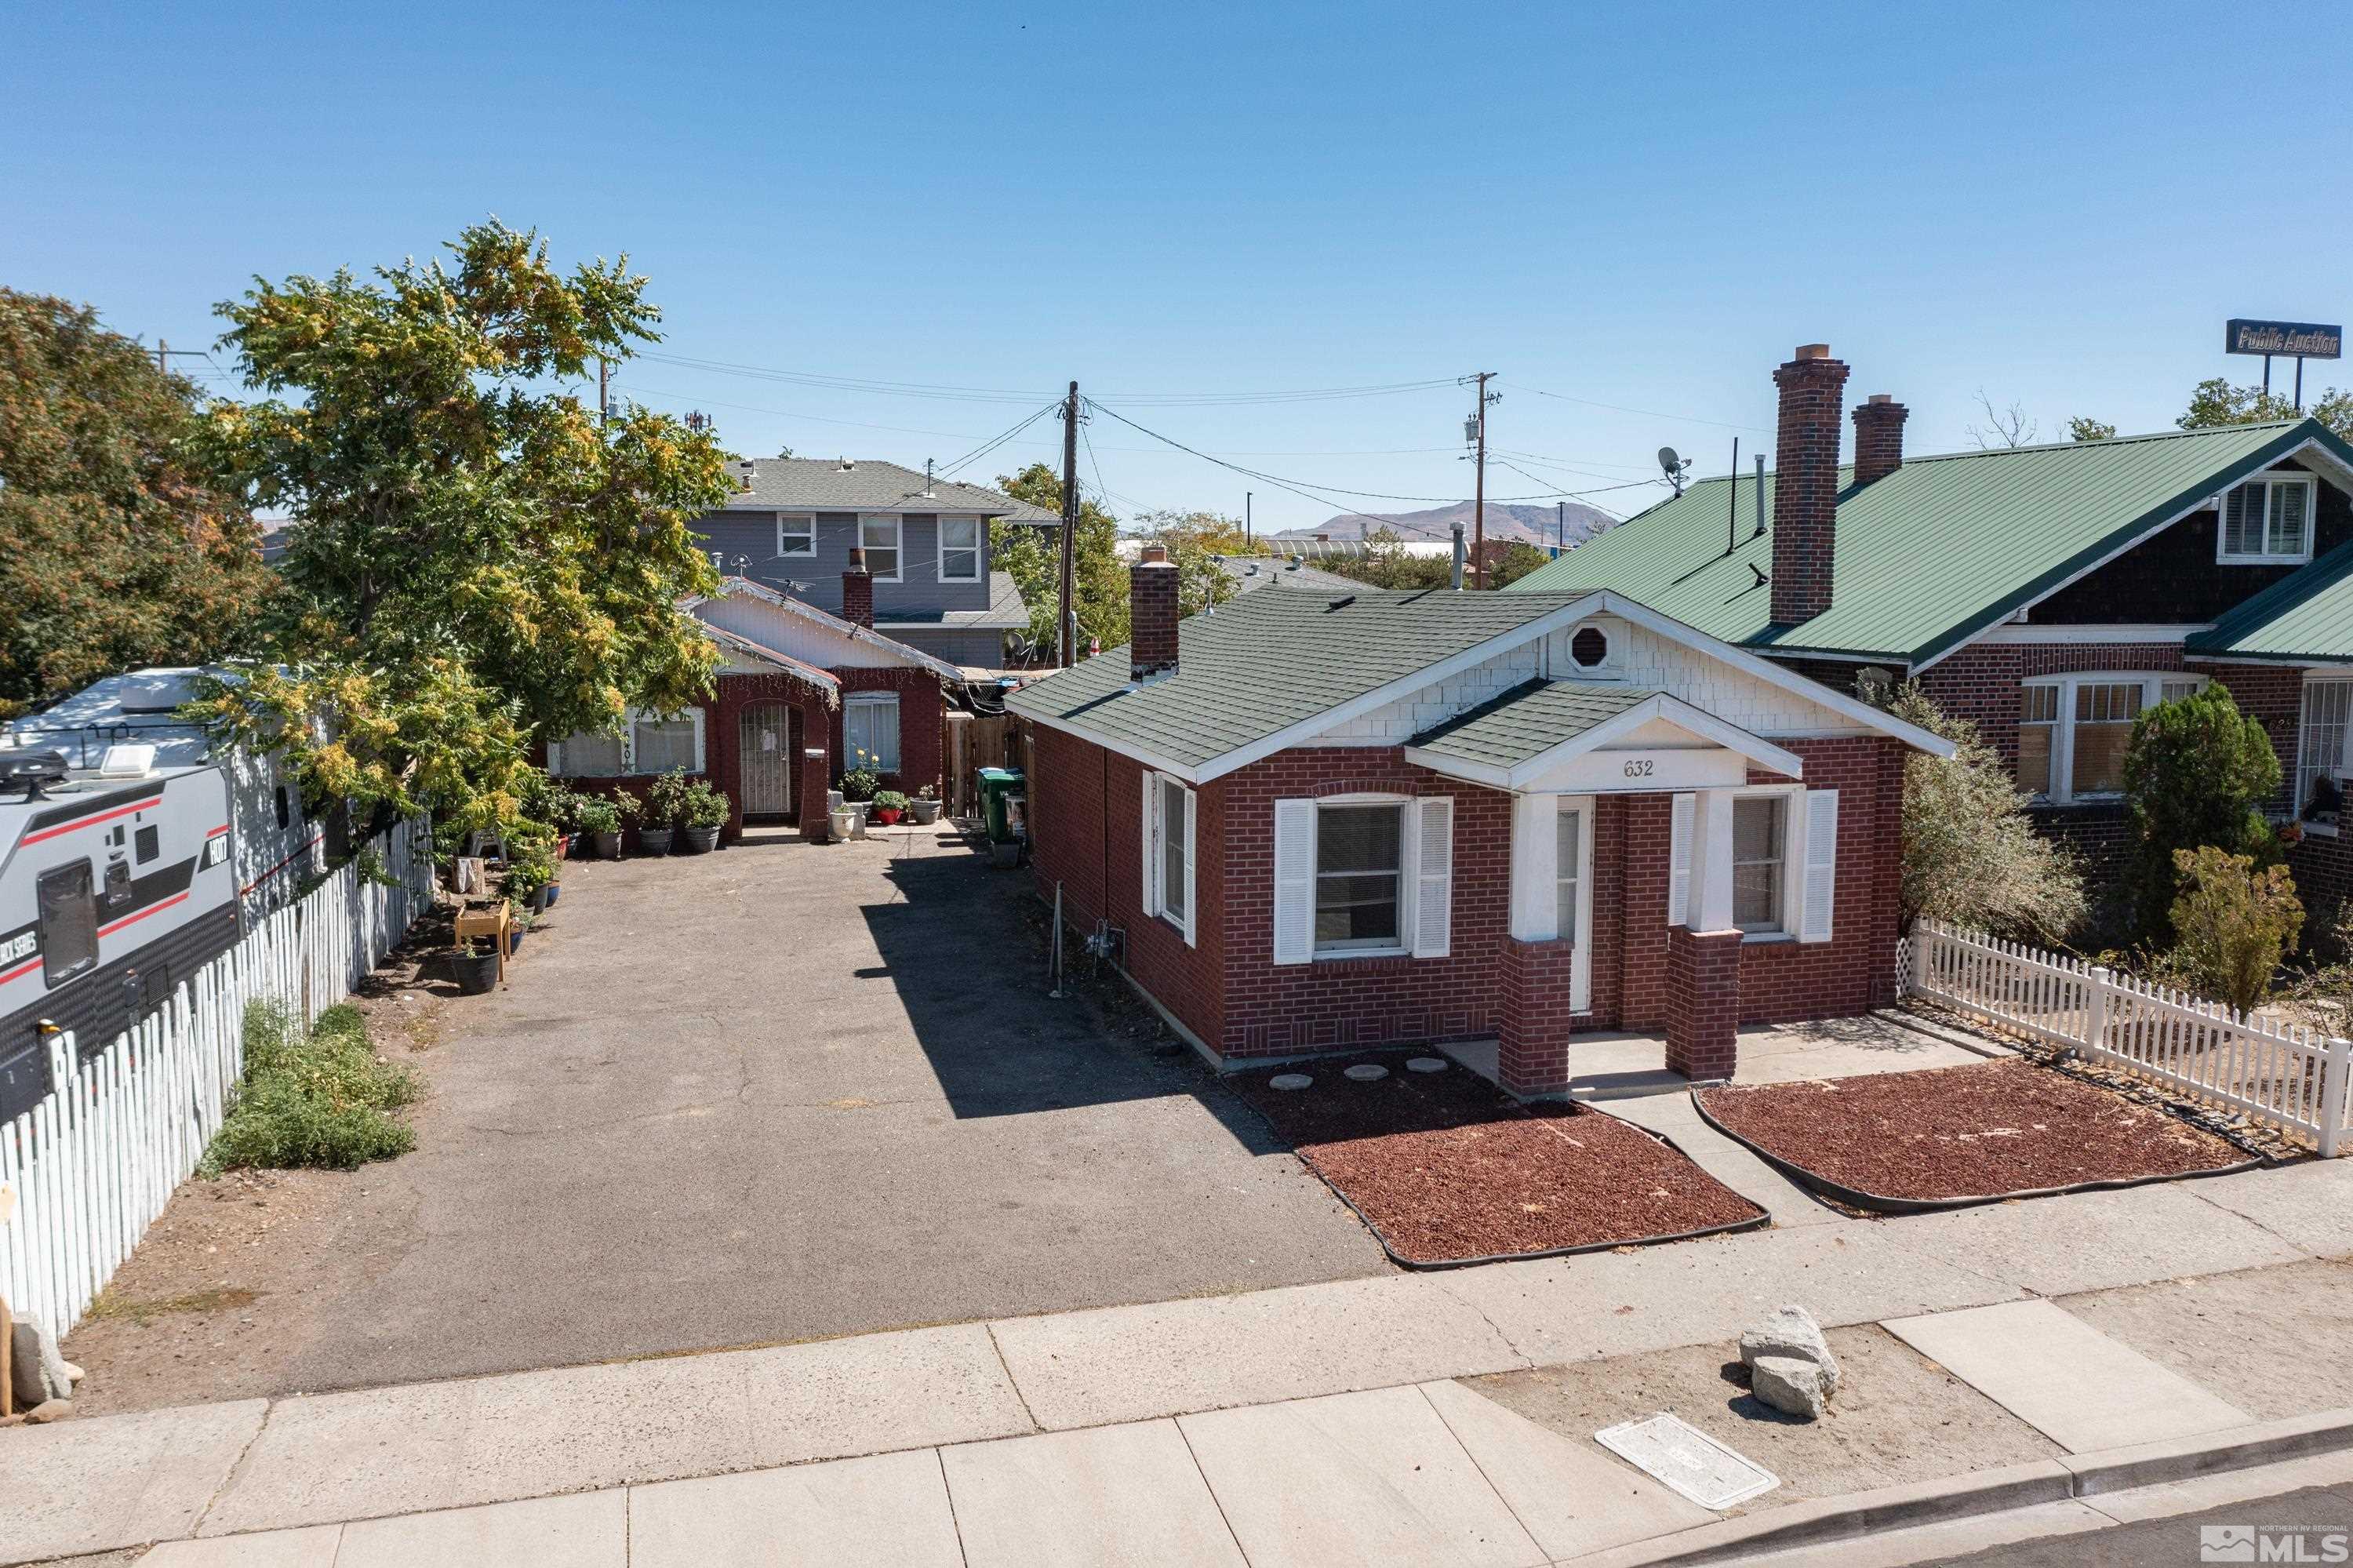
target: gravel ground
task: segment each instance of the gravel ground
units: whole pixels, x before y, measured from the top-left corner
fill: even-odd
[[[1522,1107],[1458,1064],[1429,1075],[1407,1070],[1403,1055],[1388,1053],[1310,1064],[1311,1086],[1289,1091],[1271,1087],[1272,1072],[1249,1075],[1236,1086],[1312,1167],[1366,1215],[1401,1258],[1428,1263],[1630,1243],[1754,1219],[1761,1211],[1646,1131],[1613,1118],[1562,1105]],[[1389,1075],[1372,1083],[1352,1080],[1342,1070],[1356,1063],[1383,1065]]]
[[[2242,1163],[2247,1151],[2147,1104],[2027,1061],[2012,1059],[1922,1071],[1824,1081],[1729,1086],[1699,1091],[1699,1103],[1723,1126],[1790,1163],[1831,1181],[1876,1196],[1927,1200],[1989,1196],[2094,1181],[2182,1174]]]

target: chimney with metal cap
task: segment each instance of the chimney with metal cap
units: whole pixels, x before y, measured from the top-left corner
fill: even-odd
[[[847,567],[842,575],[841,618],[854,624],[871,630],[874,624],[873,580],[868,569],[862,545],[853,545],[849,554]]]
[[[1897,471],[1903,465],[1903,427],[1908,416],[1908,408],[1893,400],[1891,394],[1872,394],[1865,403],[1853,409],[1851,417],[1855,429],[1854,482],[1858,487],[1867,485]]]
[[[1139,683],[1173,675],[1178,666],[1178,570],[1161,544],[1146,544],[1131,572],[1131,680]]]
[[[1776,625],[1794,627],[1829,609],[1832,598],[1842,387],[1850,371],[1846,364],[1831,357],[1827,344],[1799,345],[1793,359],[1776,369],[1774,377],[1779,395],[1771,542],[1770,618]]]

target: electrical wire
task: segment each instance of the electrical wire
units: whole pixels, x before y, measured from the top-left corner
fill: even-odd
[[[702,371],[835,390],[944,400],[986,402],[1027,402],[1041,394],[1020,389],[973,387],[939,384],[898,382],[754,366],[649,349],[637,352],[632,358]],[[1244,406],[1292,402],[1352,399],[1395,395],[1454,386],[1460,378],[1448,377],[1396,383],[1266,391],[1125,392],[1107,394],[1132,404],[1155,406]]]
[[[939,471],[940,477],[948,476],[992,450],[1013,440],[1039,419],[1053,410],[1059,405],[1057,400],[1041,407],[1004,432],[973,450]]]
[[[1525,392],[1585,406],[1652,418],[1714,426],[1718,428],[1770,434],[1762,428],[1746,424],[1709,419],[1694,416],[1663,413],[1556,393],[1520,383],[1506,381],[1502,385]]]

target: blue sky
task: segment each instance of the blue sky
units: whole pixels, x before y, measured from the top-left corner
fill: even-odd
[[[1515,496],[1642,480],[1663,442],[1721,472],[1732,436],[1769,446],[1772,366],[1818,339],[1854,366],[1849,398],[1887,390],[1912,407],[1912,450],[1965,446],[1979,388],[2057,433],[2072,413],[2163,429],[2200,377],[2260,370],[2219,350],[2228,315],[2346,320],[2353,111],[2338,80],[2353,15],[2327,6],[1018,6],[644,7],[16,7],[0,25],[0,283],[87,300],[121,331],[195,347],[217,334],[209,308],[249,280],[420,254],[484,214],[543,229],[565,259],[628,251],[667,313],[667,354],[821,377],[991,390],[990,397],[893,395],[639,362],[619,381],[654,407],[705,408],[737,450],[950,461],[1010,425],[1071,379],[1155,431],[1314,488],[1466,497],[1461,374],[1499,372],[1494,444],[1546,460],[1491,472],[1490,493]],[[1098,416],[1081,465],[1125,505],[1240,508],[1247,489],[1268,526],[1320,521],[1337,507],[1205,464]],[[1428,382],[1449,384],[1378,397],[1250,403],[1167,399]],[[1042,420],[1002,457],[1052,457],[1057,433]],[[1651,495],[1639,487],[1591,497],[1622,511]]]

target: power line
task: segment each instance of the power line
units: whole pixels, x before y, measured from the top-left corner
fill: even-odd
[[[1058,405],[1049,402],[1007,430],[947,465],[940,471],[941,477],[950,476],[965,466],[1018,436],[1022,431],[1051,411]]]
[[[1521,383],[1512,382],[1504,384],[1519,390],[1571,403],[1646,417],[1707,425],[1725,429],[1770,434],[1762,428],[1745,424],[1715,420],[1689,415],[1665,413],[1564,395],[1537,388]]]
[[[685,368],[828,389],[955,401],[1029,402],[1039,394],[1020,389],[957,387],[944,384],[908,383],[762,366],[644,349],[632,357]],[[1396,395],[1454,385],[1451,377],[1408,382],[1266,391],[1145,391],[1110,394],[1132,404],[1161,406],[1241,406],[1287,402],[1348,399]]]

